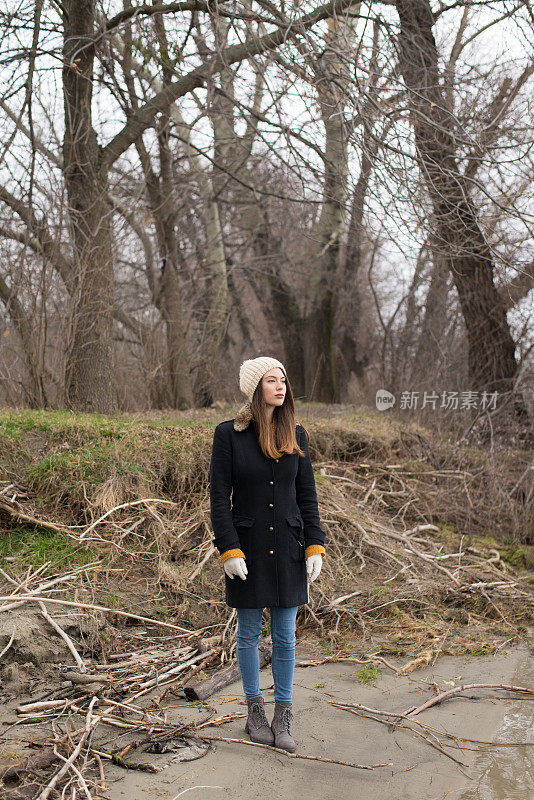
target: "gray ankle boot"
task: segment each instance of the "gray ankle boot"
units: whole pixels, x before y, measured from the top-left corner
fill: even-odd
[[[266,717],[264,707],[263,698],[261,695],[247,700],[248,708],[248,717],[245,726],[245,730],[250,736],[251,740],[257,743],[266,744],[270,745],[274,744],[274,735]]]
[[[271,729],[275,738],[275,746],[291,752],[296,751],[296,745],[294,740],[291,735],[290,728],[291,722],[293,718],[292,705],[292,701],[275,701],[275,710],[273,719],[271,725]]]

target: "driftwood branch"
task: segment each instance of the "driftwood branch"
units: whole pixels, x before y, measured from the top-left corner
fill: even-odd
[[[280,753],[291,758],[319,761],[327,763],[332,763],[359,769],[372,770],[379,767],[392,766],[392,762],[379,763],[370,765],[362,765],[335,759],[331,759],[324,757],[303,755],[295,753],[291,753],[281,748],[270,745],[253,742],[249,740],[237,738],[222,737],[214,735],[199,734],[195,734],[198,738],[205,739],[239,743],[251,746],[263,748]]]
[[[65,775],[80,753],[85,742],[98,722],[98,718],[91,720],[92,710],[98,698],[94,696],[90,703],[87,714],[85,729],[82,734],[78,743],[69,757],[57,773],[52,778],[44,789],[39,794],[37,800],[46,800],[60,779]]]
[[[481,688],[502,689],[500,690],[512,691],[527,694],[534,694],[534,690],[527,687],[516,686],[501,684],[479,683],[473,683],[471,684],[463,684],[441,693],[425,702],[425,703],[417,707],[413,707],[405,712],[405,716],[413,716],[432,706],[441,702],[448,697],[468,689]]]
[[[0,659],[8,652],[14,639],[15,634],[16,630],[16,628],[14,625],[13,630],[10,639],[6,646],[4,647],[0,653]]]
[[[32,600],[78,608],[100,611],[105,613],[123,616],[140,621],[151,623],[177,630],[184,633],[193,634],[198,632],[170,623],[122,611],[118,609],[105,607],[100,605],[77,602],[57,598],[43,597],[39,595],[23,595],[16,598],[20,603],[32,601]],[[0,596],[0,602],[4,602],[12,600],[13,596]],[[0,612],[7,610],[6,606],[0,606]]]
[[[74,658],[81,672],[86,673],[86,667],[72,640],[68,635],[48,613],[44,604],[39,600],[39,606],[43,616],[59,635],[66,643]]]

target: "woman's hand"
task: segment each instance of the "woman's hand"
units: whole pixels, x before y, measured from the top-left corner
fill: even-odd
[[[306,559],[307,567],[307,573],[309,577],[310,582],[312,582],[317,578],[320,573],[322,566],[322,554],[315,554],[310,556]]]
[[[224,561],[223,565],[225,573],[232,579],[237,575],[243,580],[245,580],[248,573],[248,570],[246,566],[245,559],[241,557],[230,557]]]

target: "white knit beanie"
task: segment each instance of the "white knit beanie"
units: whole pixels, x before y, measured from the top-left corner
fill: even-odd
[[[286,375],[285,366],[278,360],[274,358],[265,356],[246,360],[240,365],[239,378],[240,389],[248,398],[251,402],[255,390],[260,380],[267,371],[275,367],[281,368]]]

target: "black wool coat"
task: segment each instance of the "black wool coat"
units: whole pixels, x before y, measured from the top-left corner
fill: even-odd
[[[213,542],[221,554],[230,549],[239,548],[244,552],[248,573],[244,582],[238,575],[230,579],[225,572],[226,604],[233,608],[288,607],[306,604],[308,600],[305,548],[312,544],[324,545],[325,534],[320,525],[315,483],[306,432],[298,422],[296,429],[297,442],[306,455],[286,454],[277,459],[265,457],[260,447],[250,404],[246,402],[234,419],[219,423],[215,428],[210,466],[210,514],[214,535]]]

